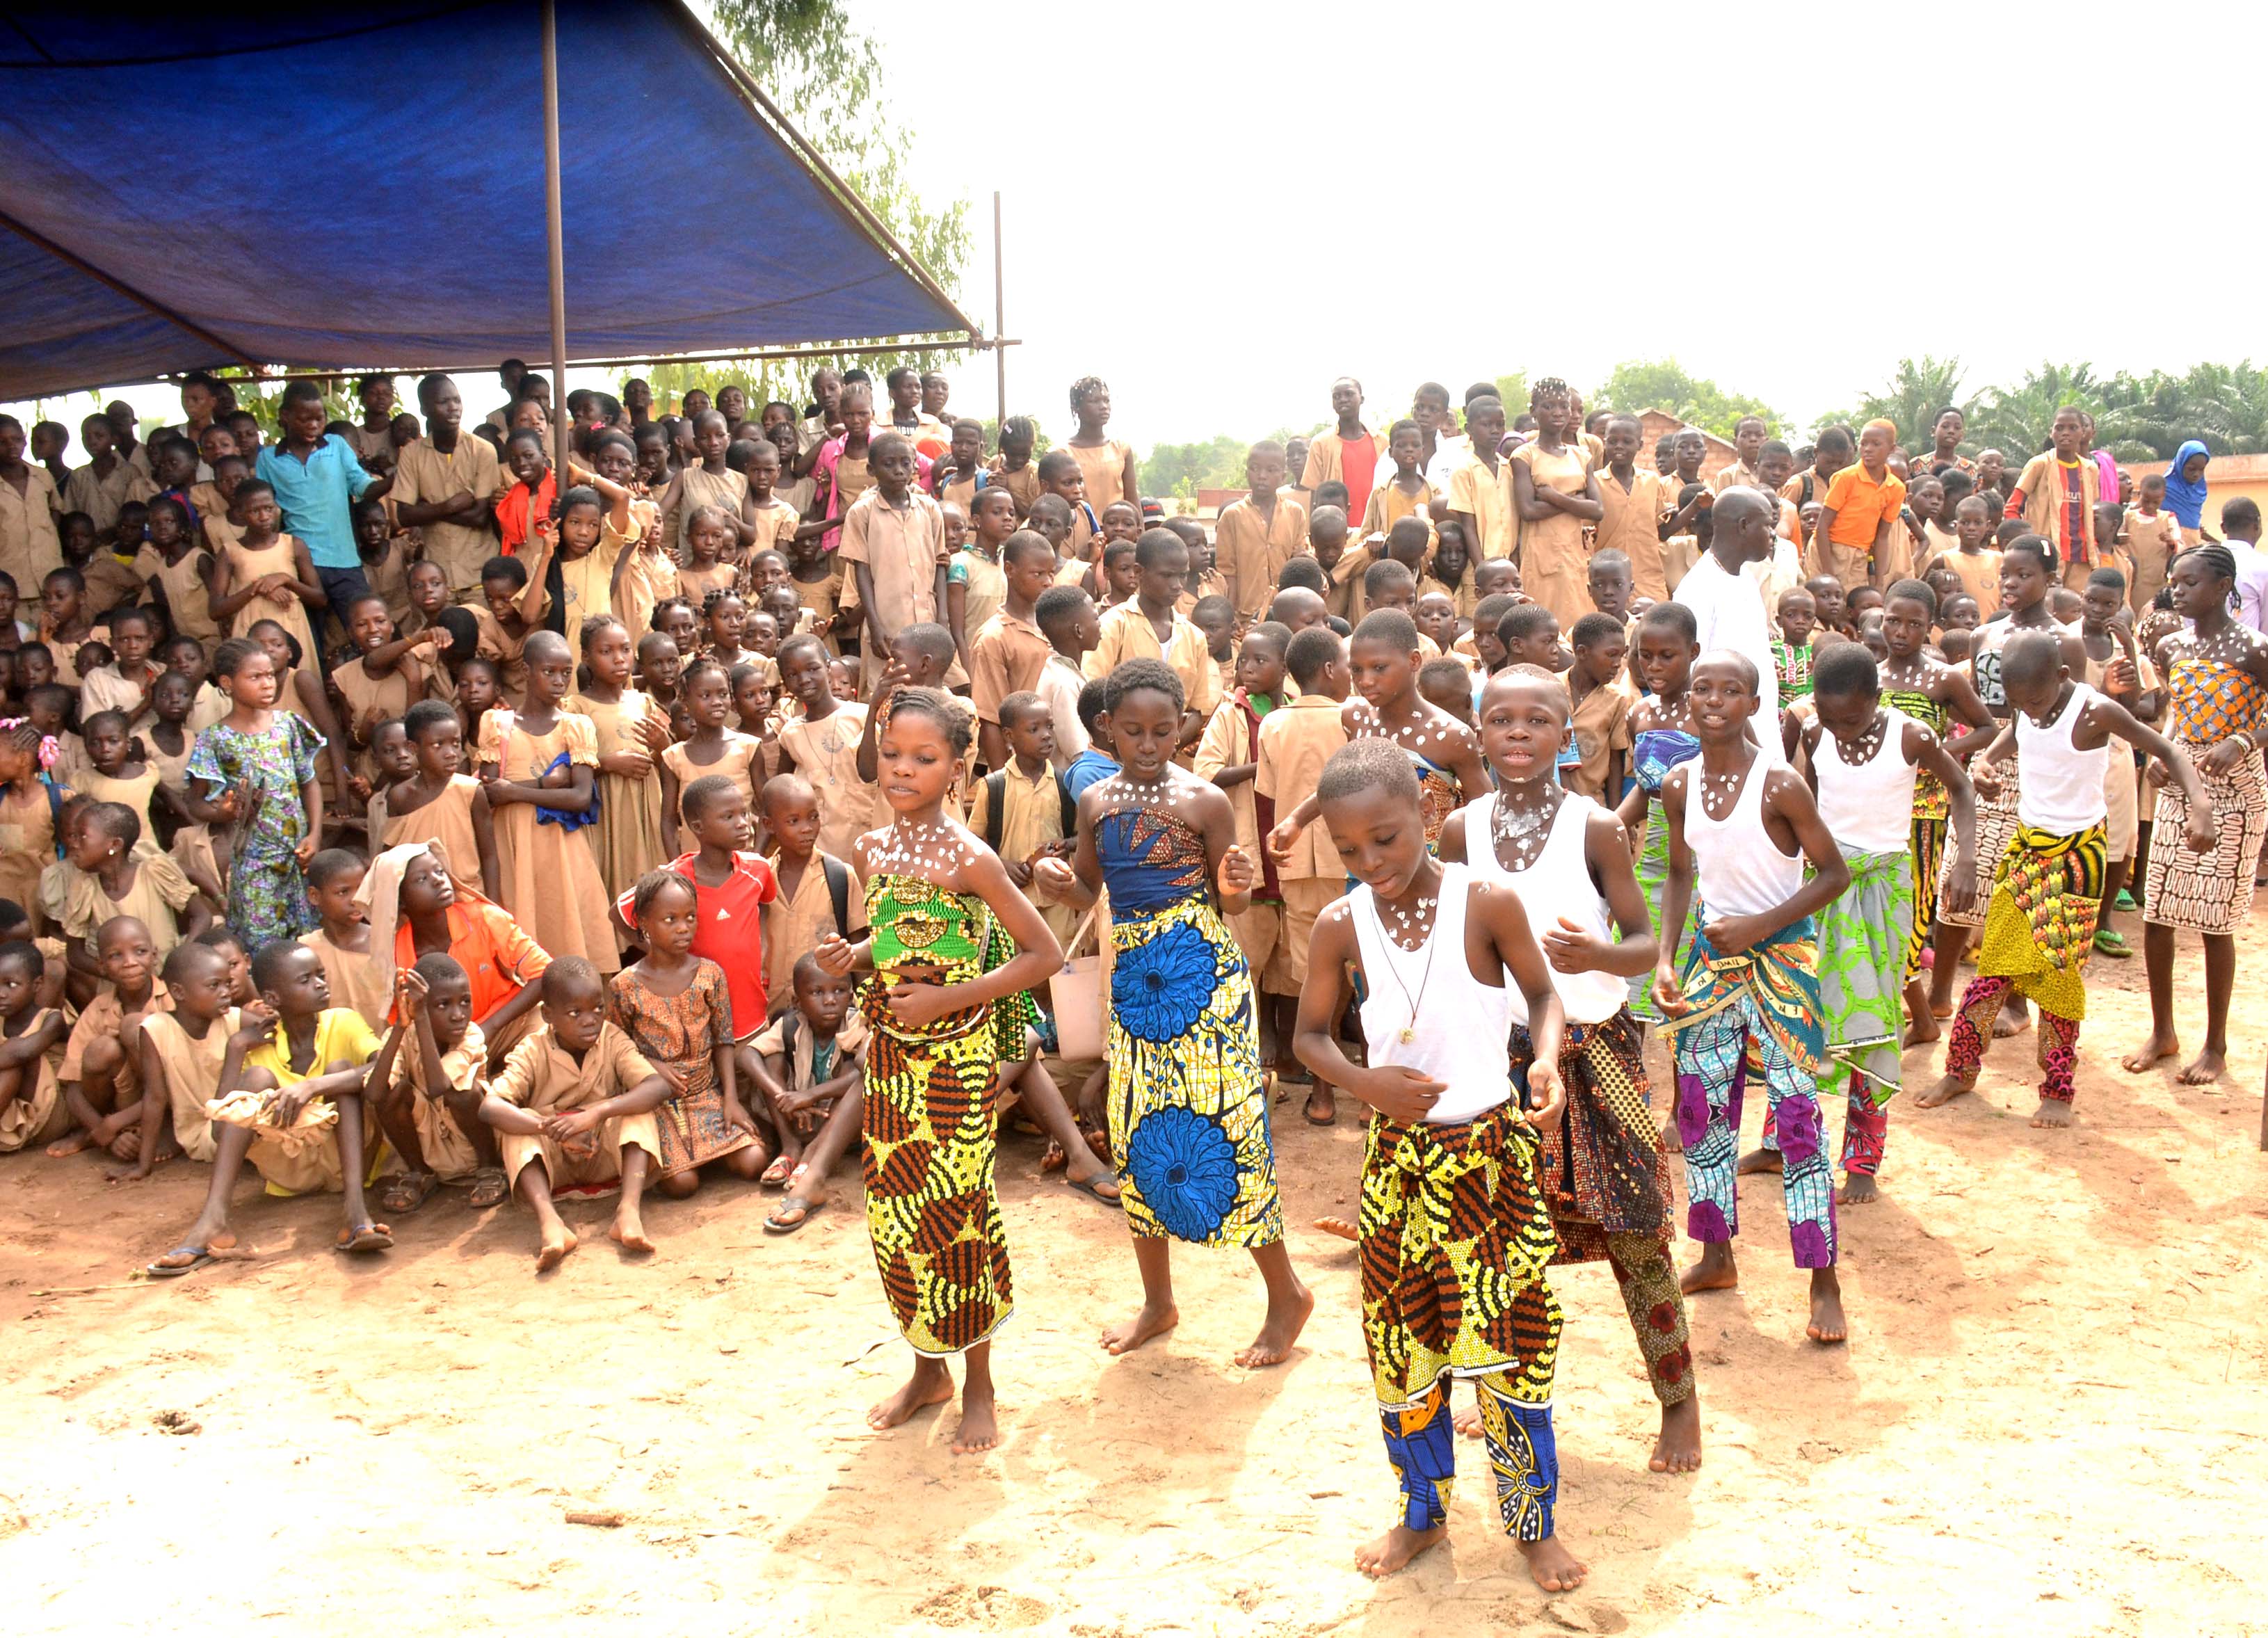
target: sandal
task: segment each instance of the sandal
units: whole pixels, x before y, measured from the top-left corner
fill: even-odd
[[[415,1212],[439,1189],[438,1177],[429,1172],[410,1172],[389,1180],[381,1196],[381,1206],[392,1215],[406,1215]]]
[[[1091,1177],[1084,1179],[1066,1179],[1069,1187],[1112,1210],[1123,1210],[1122,1202],[1118,1196],[1102,1193],[1102,1179]]]
[[[499,1166],[478,1167],[471,1175],[471,1190],[468,1203],[475,1209],[492,1209],[509,1197],[509,1184],[504,1169]]]
[[[773,1160],[760,1175],[759,1184],[767,1189],[778,1189],[785,1186],[797,1168],[796,1157],[782,1154]]]
[[[2097,953],[2116,959],[2129,959],[2135,953],[2124,935],[2112,928],[2103,927],[2098,929],[2093,941],[2093,948]]]
[[[144,1273],[151,1279],[174,1279],[188,1275],[215,1261],[210,1248],[193,1245],[184,1243],[144,1266]],[[190,1260],[180,1263],[170,1263],[166,1259],[185,1257]]]
[[[827,1203],[825,1198],[807,1202],[796,1195],[791,1195],[782,1201],[782,1205],[762,1221],[764,1232],[777,1235],[793,1234],[806,1225]]]
[[[394,1244],[394,1238],[387,1225],[374,1221],[365,1221],[358,1227],[342,1227],[335,1242],[335,1250],[355,1253],[391,1250]]]
[[[1304,1118],[1311,1125],[1328,1127],[1336,1124],[1336,1096],[1329,1088],[1319,1086],[1311,1091],[1302,1110]],[[1316,1114],[1316,1101],[1319,1096],[1325,1100],[1323,1114]]]

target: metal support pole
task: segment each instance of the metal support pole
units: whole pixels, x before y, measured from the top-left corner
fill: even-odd
[[[541,21],[546,201],[549,271],[549,308],[553,374],[551,411],[555,446],[553,464],[556,485],[562,493],[566,487],[571,418],[565,410],[566,354],[560,131],[556,0],[541,0]]]
[[[1005,336],[1005,288],[1002,262],[1002,196],[997,189],[994,196],[994,230],[996,322],[994,334],[996,366],[997,424],[1005,425],[1007,415],[1005,348],[996,343]]]

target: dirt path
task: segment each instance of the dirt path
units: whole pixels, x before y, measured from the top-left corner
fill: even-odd
[[[122,1280],[192,1215],[204,1175],[177,1165],[134,1192],[105,1188],[92,1162],[0,1162],[0,1359],[16,1409],[0,1493],[0,1556],[14,1633],[605,1630],[612,1635],[1031,1630],[1075,1634],[1333,1634],[1550,1630],[1816,1634],[1821,1618],[1888,1631],[2171,1635],[2268,1631],[2268,1484],[2257,1473],[2268,1405],[2260,1110],[2262,924],[2241,949],[2235,1083],[2205,1093],[2115,1069],[2142,1029],[2141,964],[2098,962],[2075,1130],[2034,1132],[2029,1040],[2003,1044],[1975,1096],[1934,1113],[1894,1104],[1882,1201],[1843,1216],[1850,1347],[1811,1347],[1772,1178],[1743,1178],[1745,1287],[1693,1304],[1708,1465],[1682,1480],[1644,1472],[1654,1409],[1604,1269],[1558,1276],[1568,1321],[1557,1396],[1562,1533],[1594,1566],[1588,1587],[1547,1605],[1491,1527],[1486,1476],[1469,1442],[1447,1551],[1376,1587],[1350,1561],[1392,1504],[1356,1324],[1352,1249],[1301,1227],[1292,1246],[1320,1302],[1304,1346],[1287,1369],[1248,1374],[1228,1362],[1257,1324],[1261,1287],[1244,1258],[1182,1253],[1180,1331],[1116,1363],[1094,1340],[1138,1292],[1118,1219],[1037,1174],[1035,1144],[1012,1138],[1001,1166],[1021,1307],[998,1348],[1006,1445],[984,1459],[950,1457],[951,1413],[875,1437],[858,1414],[903,1372],[851,1190],[795,1238],[764,1236],[757,1199],[736,1184],[648,1212],[660,1254],[634,1264],[603,1241],[604,1204],[570,1207],[585,1247],[552,1280],[532,1278],[530,1221],[514,1208],[476,1220],[452,1192],[406,1222],[390,1258],[350,1264],[327,1251],[334,1205],[238,1199],[249,1256],[173,1284],[42,1296]],[[1311,1130],[1284,1107],[1275,1130],[1292,1221],[1351,1203],[1359,1129]],[[1936,1049],[1909,1055],[1910,1087],[1934,1076]],[[566,1524],[569,1510],[620,1514],[619,1529]],[[2183,1007],[2197,1007],[2194,948],[2184,951]]]

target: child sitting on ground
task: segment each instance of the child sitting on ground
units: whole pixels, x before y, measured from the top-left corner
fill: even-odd
[[[62,1011],[43,1002],[41,990],[47,963],[39,950],[29,942],[17,941],[0,946],[0,1153],[12,1153],[60,1138],[70,1127],[72,1116],[62,1096],[55,1055],[65,1043],[66,1029]]]
[[[146,1012],[141,1021],[137,1054],[142,1090],[132,1163],[106,1171],[111,1183],[146,1179],[156,1165],[180,1155],[207,1163],[215,1158],[217,1137],[205,1109],[218,1096],[220,1074],[231,1038],[242,1023],[230,956],[200,939],[178,946],[163,964],[163,984],[169,1008]]]
[[[391,1215],[416,1211],[441,1183],[473,1179],[475,1208],[492,1207],[504,1198],[499,1170],[494,1185],[483,1192],[482,1172],[498,1166],[497,1136],[479,1117],[487,1043],[474,1017],[470,981],[462,965],[449,955],[436,952],[394,975],[394,1024],[372,1068],[364,1101],[408,1170],[389,1182],[381,1203]]]
[[[755,1087],[770,1103],[779,1131],[783,1155],[791,1163],[787,1196],[763,1221],[768,1233],[792,1234],[828,1201],[828,1177],[858,1133],[865,1058],[869,1038],[864,1020],[851,1003],[851,979],[821,969],[815,955],[806,949],[791,969],[792,1004],[781,1008],[752,1043],[756,1059]]]
[[[553,962],[541,978],[541,1026],[517,1046],[488,1088],[479,1118],[496,1131],[512,1190],[538,1218],[538,1273],[549,1272],[577,1249],[578,1240],[557,1214],[554,1191],[620,1181],[620,1200],[609,1236],[630,1252],[653,1250],[642,1225],[641,1201],[650,1164],[659,1155],[660,1140],[654,1112],[670,1094],[669,1082],[634,1048],[626,1034],[607,1020],[605,981],[588,960],[570,956]]]
[[[140,1070],[140,1025],[146,1015],[170,1007],[164,985],[157,982],[158,957],[150,931],[139,919],[121,915],[97,927],[94,942],[106,985],[87,1003],[72,1029],[57,1075],[75,1128],[47,1149],[50,1157],[63,1158],[92,1147],[106,1149],[116,1161],[131,1162],[137,1158],[142,1133],[144,1083]]]

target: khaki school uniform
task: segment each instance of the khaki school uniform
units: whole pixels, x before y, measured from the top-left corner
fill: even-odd
[[[191,636],[210,647],[220,639],[219,625],[210,612],[209,588],[201,567],[212,555],[193,541],[186,545],[178,562],[169,562],[157,548],[144,544],[135,560],[134,569],[138,578],[145,583],[154,581],[163,594],[177,634]]]
[[[1028,519],[1031,508],[1041,492],[1035,463],[1030,462],[1013,471],[1005,470],[1001,457],[994,456],[988,464],[988,487],[996,486],[1006,489],[1013,499],[1016,516],[1020,523]]]
[[[157,851],[154,837],[148,834],[145,801],[144,845],[134,850],[135,879],[122,897],[114,899],[105,891],[99,875],[69,867],[63,879],[67,884],[58,919],[66,938],[82,942],[90,955],[97,954],[95,937],[99,927],[114,917],[130,917],[144,922],[149,930],[152,948],[159,963],[181,941],[177,916],[195,898],[196,890],[171,856]],[[153,774],[148,782],[153,791],[157,781]]]
[[[1240,618],[1257,618],[1264,616],[1285,564],[1305,550],[1308,510],[1298,501],[1278,497],[1265,520],[1248,497],[1233,502],[1220,512],[1215,533],[1216,561]]]
[[[444,1180],[468,1177],[480,1164],[479,1153],[443,1100],[453,1093],[471,1093],[476,1089],[486,1066],[487,1044],[478,1023],[473,1022],[458,1045],[438,1052],[438,1064],[445,1085],[438,1088],[426,1086],[423,1054],[414,1028],[405,1031],[398,1057],[397,1086],[406,1080],[411,1095],[411,1120],[427,1168]]]
[[[1755,469],[1736,458],[1731,464],[1706,481],[1712,494],[1720,494],[1731,486],[1739,485],[1763,489],[1762,480]]]
[[[1402,491],[1393,474],[1388,473],[1372,491],[1366,503],[1360,528],[1356,533],[1359,540],[1373,534],[1386,534],[1404,517],[1418,516],[1427,522],[1430,535],[1432,520],[1432,507],[1439,498],[1426,489],[1413,496]]]
[[[1596,481],[1603,513],[1596,528],[1592,556],[1611,548],[1624,552],[1631,563],[1633,594],[1659,602],[1668,601],[1674,584],[1667,576],[1663,542],[1659,533],[1660,523],[1675,510],[1675,485],[1653,471],[1634,469],[1631,487],[1626,491],[1609,468],[1600,471]]]
[[[948,590],[954,582],[964,586],[962,633],[973,646],[975,638],[1005,602],[1006,588],[1005,572],[996,560],[965,547],[953,554],[948,563]]]
[[[23,1082],[17,1096],[0,1110],[0,1153],[13,1153],[60,1138],[70,1126],[70,1116],[62,1095],[59,1072],[61,1048],[54,1048],[21,1067]],[[36,1030],[61,1015],[56,1008],[42,1008],[34,1016],[26,1029]]]
[[[217,1141],[206,1106],[216,1096],[230,1037],[242,1026],[241,1010],[232,1007],[211,1022],[202,1040],[191,1037],[174,1013],[167,1011],[145,1015],[142,1024],[143,1038],[153,1050],[165,1083],[151,1091],[165,1098],[170,1108],[174,1137],[188,1159],[210,1164],[215,1157]]]
[[[172,1009],[173,1003],[163,982],[154,980],[150,998],[129,1014],[114,986],[107,983],[80,1013],[68,1038],[57,1073],[59,1081],[66,1084],[81,1081],[85,1075],[84,1059],[87,1046],[96,1040],[121,1037],[130,1019],[144,1019]],[[139,1053],[127,1054],[115,1080],[121,1107],[138,1097],[141,1086]]]
[[[2125,548],[2132,566],[2129,588],[2129,602],[2138,617],[2147,611],[2154,598],[2167,582],[2170,557],[2183,548],[2183,538],[2177,521],[2169,511],[2147,515],[2136,508],[2127,511]]]
[[[489,1082],[489,1093],[504,1102],[543,1116],[563,1114],[622,1095],[653,1076],[656,1072],[623,1031],[608,1021],[579,1063],[560,1045],[551,1027],[544,1025],[513,1049],[502,1069]],[[541,1134],[497,1133],[503,1164],[512,1184],[529,1163],[542,1162],[552,1188],[615,1182],[621,1176],[621,1149],[634,1145],[659,1162],[661,1141],[654,1112],[609,1118],[590,1133],[563,1144]]]
[[[840,639],[832,624],[846,601],[846,573],[841,563],[829,559],[829,572],[817,580],[805,580],[792,574],[788,583],[794,591],[805,612],[805,629],[819,637],[830,656],[840,654]]]
[[[1625,693],[1610,684],[1594,688],[1574,708],[1569,720],[1580,764],[1561,773],[1567,789],[1609,806],[1619,798],[1620,792],[1609,793],[1605,786],[1610,756],[1614,751],[1628,751],[1631,742],[1628,724],[1631,700]]]
[[[1099,644],[1086,658],[1083,668],[1089,680],[1105,677],[1123,661],[1138,657],[1162,660],[1180,678],[1184,693],[1184,709],[1209,717],[1217,698],[1216,675],[1208,642],[1200,628],[1177,614],[1172,616],[1171,637],[1161,644],[1150,619],[1135,601],[1111,609],[1101,621]]]
[[[751,1044],[760,1057],[783,1059],[783,1084],[791,1091],[801,1090],[841,1074],[846,1062],[864,1064],[871,1037],[861,1015],[855,1006],[847,1011],[833,1039],[833,1053],[825,1076],[815,1074],[815,1041],[808,1021],[798,1018],[792,1051],[788,1038],[788,1013],[775,1015]]]
[[[1347,441],[1334,430],[1315,434],[1310,440],[1308,453],[1296,487],[1310,494],[1324,482],[1346,482],[1343,451]],[[1389,434],[1386,429],[1366,430],[1377,454],[1372,483],[1391,479],[1393,468],[1386,454]],[[1367,495],[1362,498],[1366,507]]]
[[[678,475],[678,502],[663,520],[664,548],[681,560],[685,554],[684,531],[686,520],[700,507],[713,505],[724,511],[738,526],[747,495],[747,475],[727,469],[716,474],[697,464],[686,467]]]
[[[851,857],[857,838],[877,823],[879,787],[859,777],[856,756],[865,726],[866,706],[857,704],[838,704],[833,712],[816,721],[799,717],[782,720],[777,741],[792,759],[794,769],[813,786],[820,809],[819,850],[846,860]]]
[[[790,554],[793,538],[802,521],[799,510],[776,494],[762,502],[750,501],[749,505],[755,514],[755,536],[742,555],[748,559],[761,550],[777,550],[784,556]]]
[[[998,724],[1001,702],[1012,693],[1035,690],[1053,649],[1035,624],[1002,607],[973,636],[970,646],[971,702],[980,721]]]
[[[55,520],[59,499],[53,477],[43,467],[27,461],[26,487],[20,495],[13,483],[0,478],[0,567],[14,578],[23,603],[36,603],[45,575],[64,564]]]
[[[466,429],[460,432],[454,449],[445,454],[427,437],[405,446],[399,454],[394,481],[387,498],[392,504],[434,504],[460,492],[469,492],[481,505],[475,518],[486,520],[493,500],[504,486],[499,455],[486,439]],[[498,550],[499,537],[492,528],[452,520],[419,525],[425,557],[439,565],[446,577],[452,601],[461,601],[478,597],[481,566]]]
[[[136,601],[144,589],[142,577],[107,550],[98,550],[82,572],[85,586],[83,610],[90,618],[100,622],[114,609]]]
[[[2000,607],[1999,576],[2002,553],[1988,547],[1972,554],[1956,550],[1936,559],[1958,578],[1963,592],[1977,601],[1980,616],[1988,616]]]
[[[761,941],[768,985],[766,1016],[777,1018],[793,1008],[793,968],[802,955],[813,951],[824,935],[839,932],[854,941],[865,926],[863,895],[855,868],[840,857],[814,850],[792,894],[786,891],[777,853],[772,858],[774,874],[782,880],[782,890],[762,911]],[[823,861],[831,862],[848,875],[845,904],[847,929],[838,928]]]
[[[910,490],[902,505],[891,505],[877,487],[862,494],[843,516],[839,555],[846,564],[868,564],[877,607],[868,611],[886,631],[897,631],[912,623],[939,621],[938,571],[946,563],[942,509],[932,498]],[[862,659],[867,688],[876,685],[890,660],[887,652],[865,652]]]
[[[300,942],[318,954],[326,975],[334,1003],[352,1008],[375,1030],[385,1030],[394,1002],[390,992],[391,970],[379,964],[372,951],[354,952],[335,943],[320,927],[301,936]]]
[[[995,771],[1001,777],[1003,797],[997,854],[1005,862],[1029,861],[1042,848],[1065,839],[1058,775],[1050,764],[1036,778],[1027,776],[1012,756],[1005,768]],[[1078,928],[1081,912],[1058,901],[1036,884],[1026,890],[1059,942],[1066,945]],[[968,827],[981,841],[989,836],[991,780],[988,778],[969,780]]]
[[[1211,782],[1225,769],[1256,762],[1257,727],[1248,718],[1243,702],[1232,694],[1222,698],[1209,719],[1191,765],[1197,777]],[[1258,897],[1264,881],[1255,881],[1255,894],[1247,911],[1230,919],[1232,928],[1253,972],[1264,969],[1280,933],[1284,907],[1281,900]],[[1226,789],[1230,801],[1237,844],[1265,878],[1264,839],[1257,823],[1254,779],[1245,778]]]
[[[1319,694],[1304,696],[1269,713],[1262,721],[1254,789],[1258,819],[1271,830],[1314,788],[1329,756],[1349,742],[1340,716],[1343,702]],[[1346,873],[1326,823],[1320,819],[1307,828],[1278,872],[1284,896],[1282,924],[1261,972],[1262,990],[1270,994],[1299,994],[1308,974],[1308,947],[1316,918],[1344,892]]]
[[[1469,543],[1476,561],[1501,559],[1511,556],[1519,535],[1512,511],[1508,479],[1500,459],[1493,469],[1477,458],[1456,467],[1451,476],[1447,505],[1450,510],[1471,515],[1478,538]]]
[[[92,520],[99,536],[107,536],[114,530],[124,504],[151,499],[158,492],[153,483],[128,460],[116,460],[107,476],[99,475],[92,462],[71,472],[62,491],[62,511],[83,513]]]

